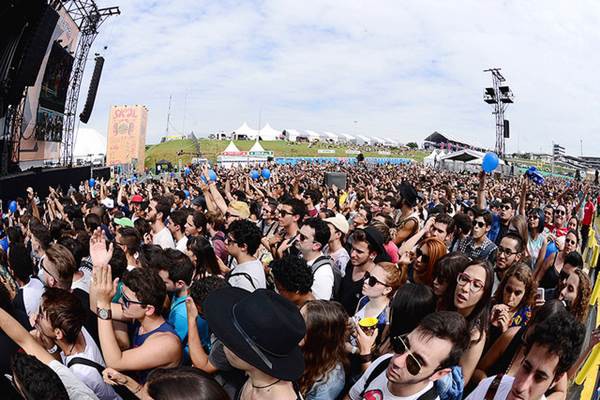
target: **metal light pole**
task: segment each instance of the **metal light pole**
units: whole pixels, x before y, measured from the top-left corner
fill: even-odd
[[[493,87],[486,88],[484,92],[484,101],[493,106],[493,115],[495,115],[496,133],[495,151],[500,158],[504,158],[505,154],[505,139],[509,137],[508,122],[504,118],[504,112],[508,104],[513,103],[514,96],[508,85],[501,84],[506,81],[500,72],[500,68],[492,68],[483,71],[486,72],[491,72],[493,81]]]

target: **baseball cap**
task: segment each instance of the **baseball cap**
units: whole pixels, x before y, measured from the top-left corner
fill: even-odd
[[[134,224],[132,220],[126,217],[122,217],[124,218],[115,218],[114,220],[115,224],[125,227],[128,227],[133,228],[134,226]]]
[[[345,217],[341,214],[337,213],[334,217],[332,217],[324,219],[325,222],[328,223],[332,224],[335,228],[344,234],[347,234],[349,230],[349,225]]]
[[[137,194],[131,198],[131,202],[134,203],[142,203],[143,201],[143,197],[141,195]]]

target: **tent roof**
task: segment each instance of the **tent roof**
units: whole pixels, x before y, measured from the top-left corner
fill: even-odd
[[[286,129],[287,132],[289,136],[304,137],[308,136],[307,135],[306,133],[298,131],[299,130],[291,129]]]
[[[343,133],[339,135],[342,136],[347,139],[350,140],[354,140],[355,138],[355,137],[349,134]]]
[[[237,135],[245,135],[251,137],[255,137],[258,135],[259,131],[256,130],[249,127],[245,121],[239,128],[234,131]]]
[[[332,139],[337,139],[340,137],[336,134],[331,132],[325,131],[324,134],[325,135],[329,138]]]
[[[75,157],[82,156],[86,156],[90,154],[105,154],[107,146],[107,138],[95,129],[87,128],[79,128],[77,134],[73,153]]]
[[[314,138],[319,138],[323,137],[317,132],[310,130],[306,130],[307,135]]]
[[[258,139],[254,144],[249,151],[252,152],[264,152],[265,150],[259,142]]]
[[[230,142],[226,148],[223,152],[223,153],[227,153],[240,152],[240,151],[234,143],[235,142],[231,141]]]
[[[362,135],[357,135],[356,137],[362,140],[367,142],[371,142],[372,139],[366,136]]]
[[[463,161],[468,162],[473,160],[482,159],[484,155],[483,153],[473,150],[468,149],[464,149],[459,151],[454,152],[443,155],[441,159],[446,160]]]
[[[281,133],[281,131],[279,131],[271,127],[269,123],[266,123],[266,124],[258,133],[263,140],[275,140]]]
[[[382,143],[383,144],[387,142],[383,139],[378,137],[377,137],[374,136],[371,138],[379,143]]]

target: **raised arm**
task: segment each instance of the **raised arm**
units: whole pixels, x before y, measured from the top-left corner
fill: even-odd
[[[485,196],[485,187],[486,175],[484,171],[481,171],[480,174],[479,186],[477,192],[477,205],[480,209],[484,210],[487,206]]]
[[[35,356],[39,360],[44,363],[47,364],[55,359],[45,350],[41,344],[37,342],[33,336],[16,320],[4,310],[0,307],[0,329],[25,351],[27,354]]]
[[[191,298],[186,298],[186,308],[188,316],[187,320],[188,322],[188,344],[190,357],[194,367],[208,373],[215,373],[217,370],[209,360],[208,356],[203,348],[196,324],[196,320],[198,313],[196,306]]]

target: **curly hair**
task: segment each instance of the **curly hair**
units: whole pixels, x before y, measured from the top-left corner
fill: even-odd
[[[589,309],[589,303],[591,295],[591,282],[588,276],[584,271],[579,268],[577,268],[572,271],[572,274],[576,274],[579,278],[578,293],[576,299],[572,303],[570,307],[570,311],[573,316],[581,323],[585,323]]]
[[[347,324],[349,317],[342,305],[336,302],[320,300],[306,302],[305,307],[306,335],[302,349],[304,354],[305,370],[299,381],[300,391],[306,396],[316,382],[326,377],[340,363],[346,370],[349,365],[348,357],[344,347],[348,333]]]
[[[291,255],[287,255],[282,258],[274,260],[269,264],[269,266],[273,274],[274,280],[286,290],[290,292],[304,294],[309,293],[313,284],[314,278],[311,269],[303,259]]]
[[[165,299],[167,294],[166,287],[164,282],[156,270],[149,268],[137,268],[130,271],[123,276],[123,284],[133,291],[141,303],[145,305],[151,305],[155,309],[154,314],[159,316],[162,312]]]
[[[537,290],[537,285],[533,277],[531,268],[526,263],[519,262],[508,269],[498,287],[494,296],[494,304],[504,304],[504,289],[509,280],[512,276],[525,285],[525,289],[522,300],[517,307],[517,310],[525,306],[533,307],[535,304],[535,297]]]
[[[535,325],[533,332],[528,336],[525,351],[526,356],[534,345],[540,346],[546,348],[549,352],[558,356],[559,360],[555,372],[556,377],[567,371],[576,361],[581,351],[585,335],[585,327],[572,316],[564,313],[556,315],[552,315],[545,320]]]
[[[193,300],[196,305],[201,306],[208,295],[215,290],[224,287],[230,287],[229,283],[223,278],[219,276],[208,276],[194,281],[190,288],[190,296]]]
[[[246,245],[248,255],[254,255],[258,249],[261,243],[262,233],[256,224],[248,220],[235,220],[229,225],[228,234],[232,236],[239,245]]]

